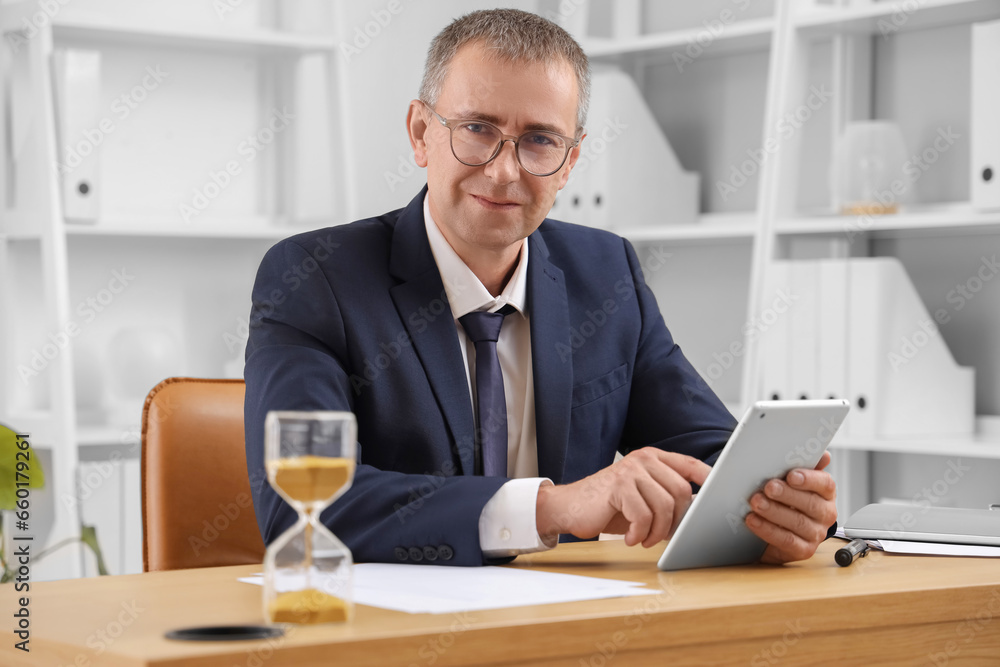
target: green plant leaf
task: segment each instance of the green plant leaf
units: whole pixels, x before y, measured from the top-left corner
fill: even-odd
[[[83,525],[81,529],[81,541],[91,549],[96,557],[97,565],[99,574],[106,576],[108,573],[96,535],[96,527],[88,525]]]
[[[26,476],[29,488],[43,488],[45,481],[45,476],[39,460],[30,446],[25,450],[19,449],[17,445],[18,440],[15,432],[0,424],[0,510],[11,510],[16,509],[16,490],[18,481],[24,482]],[[21,477],[17,476],[17,462],[27,463],[27,469],[21,471]],[[23,452],[21,456],[17,456],[18,452]],[[27,462],[23,454],[27,453]]]

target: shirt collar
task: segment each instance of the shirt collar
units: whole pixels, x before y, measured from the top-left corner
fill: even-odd
[[[428,195],[424,195],[423,210],[426,230],[431,250],[440,273],[453,314],[456,320],[468,313],[482,310],[494,312],[509,304],[526,317],[526,284],[528,253],[528,244],[522,239],[518,262],[513,274],[499,296],[493,297],[477,277],[458,255],[448,242],[430,215]]]

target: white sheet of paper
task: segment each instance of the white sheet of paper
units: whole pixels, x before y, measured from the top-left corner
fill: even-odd
[[[979,557],[991,557],[1000,558],[1000,547],[958,544],[905,541],[887,540],[879,540],[884,552],[917,555],[933,555]]]
[[[450,613],[584,600],[657,594],[662,591],[639,588],[642,583],[502,567],[478,567],[474,568],[371,563],[354,566],[354,603],[412,613]],[[247,583],[263,585],[263,576],[257,575],[239,579]],[[288,579],[278,582],[279,590],[288,588],[295,580]]]

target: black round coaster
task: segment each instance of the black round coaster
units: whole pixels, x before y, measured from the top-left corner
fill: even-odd
[[[236,625],[232,626],[210,626],[196,627],[173,630],[165,633],[165,638],[173,640],[204,641],[229,641],[263,639],[282,636],[285,632],[281,628],[270,626]]]

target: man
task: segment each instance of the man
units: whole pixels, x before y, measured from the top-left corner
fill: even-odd
[[[406,122],[417,165],[427,168],[427,186],[406,208],[353,224],[296,235],[269,250],[257,275],[245,373],[247,456],[258,522],[268,544],[294,521],[294,514],[263,481],[263,421],[268,410],[352,410],[358,419],[359,463],[353,486],[321,518],[352,550],[357,560],[476,565],[555,546],[560,535],[591,539],[602,532],[624,533],[626,544],[651,547],[671,535],[729,435],[736,423],[672,341],[630,244],[613,234],[544,219],[579,156],[589,92],[587,57],[567,33],[540,17],[513,9],[474,12],[448,25],[431,45],[419,100],[411,102]],[[763,560],[775,563],[810,557],[836,517],[826,456],[817,470],[796,470],[754,496],[746,524],[770,544]],[[625,457],[612,465],[617,450]]]

